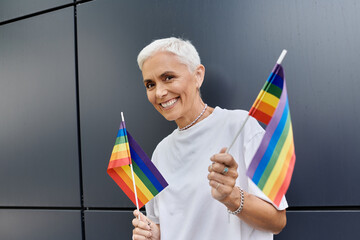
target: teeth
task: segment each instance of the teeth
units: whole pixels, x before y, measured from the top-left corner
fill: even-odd
[[[165,108],[172,106],[173,104],[177,102],[177,99],[173,99],[164,103],[161,103],[161,106]]]

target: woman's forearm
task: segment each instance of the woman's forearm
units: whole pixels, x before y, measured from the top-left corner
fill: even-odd
[[[258,229],[273,232],[271,233],[278,234],[285,227],[286,223],[286,210],[277,210],[274,206],[267,202],[255,196],[244,191],[244,203],[243,208],[240,213],[237,214],[238,217],[251,226]],[[234,211],[240,207],[241,198],[240,191],[235,187],[234,190],[230,196],[222,201],[229,210]]]

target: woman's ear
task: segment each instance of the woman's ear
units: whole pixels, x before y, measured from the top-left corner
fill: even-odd
[[[201,89],[200,88],[203,82],[205,74],[205,67],[201,64],[196,68],[195,73],[196,83],[197,89]]]

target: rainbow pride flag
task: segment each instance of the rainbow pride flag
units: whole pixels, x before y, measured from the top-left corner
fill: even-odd
[[[258,149],[253,158],[247,171],[247,175],[264,193],[278,207],[289,186],[291,179],[295,163],[295,153],[293,135],[287,92],[283,68],[280,64],[276,64],[273,70],[250,110],[249,115],[266,124],[266,131]]]
[[[130,163],[133,166],[135,182],[138,200],[139,208],[143,207],[148,202],[167,186],[168,184],[146,154],[126,129],[125,122],[122,120],[108,166],[107,172],[134,204],[136,205],[135,193],[134,192],[133,182]]]

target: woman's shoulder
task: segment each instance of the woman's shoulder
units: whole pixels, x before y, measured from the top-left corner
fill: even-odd
[[[165,137],[159,142],[155,148],[154,153],[160,149],[164,149],[164,148],[166,149],[170,143],[171,142],[171,138],[172,138],[176,130],[175,128],[175,130]]]
[[[244,118],[248,115],[248,111],[240,109],[230,109],[222,108],[217,106],[214,111],[216,114],[217,115],[220,117],[228,119],[233,119],[236,121],[238,121]]]
[[[215,107],[218,109],[219,116],[221,116],[219,120],[221,120],[224,124],[227,123],[226,125],[230,126],[233,129],[238,129],[243,124],[247,117],[249,113],[248,111],[240,109],[228,110],[230,109],[223,109],[219,107]],[[247,123],[245,125],[244,131],[249,132],[255,132],[255,133],[264,131],[263,130],[263,129],[257,121],[257,120],[252,117],[251,117],[247,119]]]

